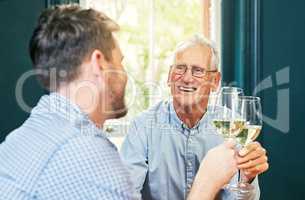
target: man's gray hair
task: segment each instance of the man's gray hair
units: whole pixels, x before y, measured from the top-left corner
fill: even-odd
[[[175,59],[178,53],[180,53],[191,47],[198,45],[210,48],[212,53],[211,64],[211,69],[214,65],[218,70],[219,66],[219,55],[217,50],[214,44],[209,40],[203,36],[198,34],[195,34],[195,35],[188,39],[184,41],[183,41],[177,45],[175,50],[174,52],[173,59]]]

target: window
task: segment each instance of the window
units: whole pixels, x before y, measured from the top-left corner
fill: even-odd
[[[125,57],[125,66],[129,74],[129,81],[127,87],[126,100],[129,110],[128,115],[122,119],[109,121],[105,123],[105,130],[112,136],[116,144],[120,145],[122,138],[126,133],[129,120],[150,106],[161,100],[169,97],[169,90],[166,83],[169,68],[169,64],[168,60],[177,44],[196,33],[202,32],[203,28],[203,16],[202,12],[205,0],[177,0],[173,1],[155,0],[146,1],[140,0],[81,0],[80,4],[85,7],[90,7],[102,11],[119,23],[121,27],[118,37],[120,45]],[[213,0],[210,10],[211,15],[208,25],[212,25],[210,31],[211,39],[219,41],[219,26],[220,0]],[[218,46],[221,42],[217,42]]]

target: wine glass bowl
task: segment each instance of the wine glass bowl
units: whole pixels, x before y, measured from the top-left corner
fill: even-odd
[[[240,145],[245,146],[250,143],[254,141],[259,135],[262,128],[262,115],[261,102],[259,97],[249,96],[239,96],[239,101],[241,116],[245,121],[246,122],[243,129],[237,137],[237,141]]]
[[[230,138],[234,138],[242,131],[245,121],[241,117],[239,102],[239,97],[244,94],[242,88],[232,87],[223,87],[219,92],[214,94],[211,99],[212,103],[211,102],[213,117],[213,124],[219,134],[223,136],[226,139]]]

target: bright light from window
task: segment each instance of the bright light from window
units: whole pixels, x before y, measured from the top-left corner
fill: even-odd
[[[169,91],[166,83],[169,67],[167,59],[171,54],[177,44],[196,33],[202,32],[202,4],[201,0],[178,0],[174,1],[154,0],[147,1],[139,0],[81,0],[81,5],[85,7],[91,7],[105,13],[119,23],[122,30],[118,33],[118,37],[120,45],[125,57],[125,66],[129,74],[130,80],[127,87],[127,96],[126,100],[129,108],[128,116],[119,120],[119,123],[113,121],[106,123],[106,129],[112,126],[110,133],[119,136],[123,136],[126,132],[126,128],[119,127],[121,123],[127,127],[129,119],[146,109],[151,105],[161,100],[169,98]],[[218,26],[212,26],[211,36],[215,41],[220,38],[217,36]],[[212,20],[214,24],[219,18],[217,13]],[[214,5],[211,12],[216,12],[219,7]],[[119,147],[121,142],[116,142]],[[118,134],[118,130],[123,132]],[[122,141],[117,139],[115,141]]]

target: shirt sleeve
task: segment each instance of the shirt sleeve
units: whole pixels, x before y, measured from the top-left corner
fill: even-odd
[[[98,136],[81,136],[71,140],[59,147],[43,170],[41,175],[38,181],[37,188],[35,192],[38,199],[55,200],[59,199],[66,200],[90,199],[105,200],[125,200],[137,199],[133,190],[129,174],[122,162],[118,153],[112,143],[105,138]]]
[[[139,121],[135,120],[131,124],[129,128],[128,133],[125,139],[121,148],[121,155],[124,163],[128,166],[136,192],[140,194],[144,184],[146,177],[148,169],[148,145],[147,136],[145,131],[144,124]]]

